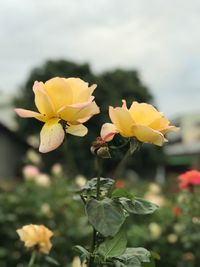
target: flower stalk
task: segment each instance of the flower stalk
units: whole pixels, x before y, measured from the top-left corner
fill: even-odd
[[[36,259],[37,254],[36,250],[33,250],[32,254],[31,255],[30,261],[29,262],[28,267],[33,267]]]

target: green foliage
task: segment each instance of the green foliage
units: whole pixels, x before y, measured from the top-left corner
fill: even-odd
[[[82,195],[87,197],[88,196],[96,196],[97,184],[97,178],[95,177],[88,181],[87,182],[78,192]],[[114,180],[110,178],[105,178],[101,177],[100,180],[100,194],[103,195],[109,194],[108,193],[110,189],[114,183]]]
[[[110,236],[114,236],[117,233],[124,222],[126,218],[126,215],[120,204],[116,202],[111,199],[107,198],[106,198],[102,200],[97,200],[92,198],[87,202],[86,207],[86,211],[88,218],[89,221],[96,230],[101,234],[106,237]]]
[[[150,214],[152,213],[158,209],[158,206],[155,204],[140,198],[129,199],[124,197],[120,197],[122,198],[119,198],[120,203],[121,203],[127,212],[135,214],[142,215]]]
[[[127,248],[124,253],[120,256],[116,257],[117,260],[115,266],[120,266],[137,267],[141,267],[143,262],[150,262],[150,253],[149,251],[145,249],[140,247],[141,248]]]
[[[65,178],[55,178],[51,180],[51,185],[48,187],[42,187],[37,185],[33,182],[20,183],[12,186],[6,186],[6,191],[1,191],[0,196],[0,267],[16,267],[20,262],[27,263],[30,257],[30,252],[25,249],[16,232],[16,229],[20,228],[24,225],[29,224],[43,224],[49,228],[54,232],[53,241],[53,247],[50,256],[59,261],[60,265],[64,267],[71,262],[74,254],[72,250],[72,246],[80,242],[84,245],[88,244],[88,237],[91,232],[91,228],[88,226],[88,222],[82,209],[82,204],[80,199],[73,199],[73,194],[72,187],[69,180]],[[39,260],[40,267],[54,266],[46,262],[43,256]]]
[[[124,253],[127,244],[127,240],[125,232],[122,230],[121,230],[112,238],[108,238],[103,242],[99,245],[97,252],[98,253],[103,256],[105,260],[108,258],[119,256]]]

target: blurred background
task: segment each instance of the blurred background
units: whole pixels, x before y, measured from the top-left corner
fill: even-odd
[[[2,267],[23,266],[20,262],[26,261],[28,253],[22,254],[23,249],[14,230],[26,223],[44,223],[56,231],[54,254],[60,256],[63,266],[68,266],[74,257],[71,247],[80,241],[87,243],[89,231],[85,217],[81,212],[79,200],[71,201],[74,180],[78,186],[95,175],[93,158],[90,152],[90,144],[99,134],[102,123],[109,120],[107,113],[109,105],[117,106],[121,105],[121,99],[126,99],[129,105],[134,100],[151,103],[164,113],[172,123],[181,128],[180,132],[168,135],[169,143],[162,148],[146,144],[130,161],[122,177],[117,177],[121,182],[121,186],[128,186],[137,195],[144,196],[151,192],[150,196],[163,207],[153,218],[149,216],[145,223],[134,218],[139,226],[129,231],[131,245],[143,246],[157,250],[162,257],[157,266],[199,266],[200,259],[195,250],[195,246],[200,243],[198,212],[187,221],[188,215],[180,217],[176,210],[179,192],[177,176],[187,170],[200,168],[200,36],[199,27],[200,21],[200,2],[196,0],[181,0],[164,2],[160,0],[147,1],[143,0],[83,0],[42,0],[0,0],[0,164],[0,226],[0,262]],[[63,147],[46,155],[38,154],[39,134],[42,124],[34,120],[24,120],[16,117],[13,111],[14,107],[34,109],[32,86],[35,80],[44,81],[56,76],[67,77],[80,77],[91,84],[95,82],[98,86],[95,92],[96,102],[101,108],[101,115],[95,116],[87,124],[90,133],[83,139],[68,135]],[[112,175],[123,154],[118,153],[104,164],[104,175]],[[151,186],[158,187],[156,193],[151,191]],[[75,223],[78,213],[81,220]],[[152,231],[157,231],[154,237]]]

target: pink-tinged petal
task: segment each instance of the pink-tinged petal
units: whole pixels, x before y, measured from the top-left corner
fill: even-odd
[[[165,134],[171,131],[175,131],[175,132],[180,130],[181,129],[175,126],[168,126],[168,127],[160,129],[159,131],[163,134]]]
[[[83,108],[87,106],[94,100],[94,96],[91,96],[87,102],[79,103],[75,104],[67,105],[66,106],[77,108]]]
[[[122,136],[127,137],[131,137],[132,135],[132,127],[134,124],[134,122],[130,115],[128,110],[124,108],[116,107],[118,108],[109,107],[109,115],[113,124],[115,125],[117,130]]]
[[[89,87],[89,91],[90,95],[92,94],[97,87],[97,86],[98,85],[94,84]]]
[[[51,151],[55,149],[60,146],[64,139],[64,131],[62,125],[58,122],[61,120],[57,118],[53,118],[53,119],[48,120],[44,125],[40,133],[40,144],[39,151],[42,153],[46,153]]]
[[[80,124],[87,122],[93,115],[86,117],[82,119],[78,119],[76,122],[78,123],[82,123]],[[94,116],[96,114],[95,112]],[[99,113],[99,112],[98,111],[98,113]]]
[[[136,137],[139,141],[144,142],[151,143],[160,146],[162,146],[165,141],[165,139],[162,133],[161,133],[146,126],[142,125],[135,125],[132,127],[132,131],[133,135],[132,136]]]
[[[126,100],[123,99],[122,102],[122,108],[126,108],[127,110],[127,105]]]
[[[66,132],[72,135],[79,136],[81,137],[86,135],[88,132],[87,126],[86,128],[83,124],[79,124],[77,125],[71,125],[66,128]]]
[[[58,112],[59,116],[64,120],[68,122],[72,122],[73,124],[76,122],[84,122],[94,115],[100,113],[99,108],[94,101],[82,108],[73,107],[68,105],[61,108]]]
[[[102,139],[106,142],[108,142],[112,140],[114,138],[115,134],[117,134],[118,133],[115,125],[110,123],[105,123],[104,125],[103,123],[101,130],[100,135]]]
[[[153,129],[156,130],[160,131],[162,134],[166,134],[168,132],[173,131],[177,131],[180,129],[174,126],[168,124],[170,123],[168,119],[163,116],[159,118],[155,120],[150,124],[148,126]]]
[[[159,130],[164,129],[168,127],[169,127],[169,120],[163,116],[161,117],[160,117],[151,122],[148,126],[153,129],[156,130],[161,131]]]
[[[34,118],[43,122],[46,122],[47,120],[46,116],[37,112],[32,111],[24,109],[18,108],[16,108],[15,111],[17,114],[19,116],[23,118]]]
[[[35,95],[35,104],[41,114],[45,114],[48,118],[52,117],[55,113],[55,111],[52,103],[51,100],[47,94],[47,93],[44,89],[44,84],[42,82],[38,82],[36,81],[33,86],[33,90]]]

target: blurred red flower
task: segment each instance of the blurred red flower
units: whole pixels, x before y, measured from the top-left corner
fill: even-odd
[[[182,209],[180,207],[176,206],[175,206],[173,207],[172,208],[172,213],[177,217],[179,217],[182,213]]]
[[[125,187],[125,183],[122,179],[118,179],[117,181],[116,179],[115,187],[118,188],[124,188]]]
[[[178,176],[179,182],[179,188],[182,189],[187,189],[191,188],[195,185],[200,185],[200,171],[195,170],[192,170],[188,171]]]

